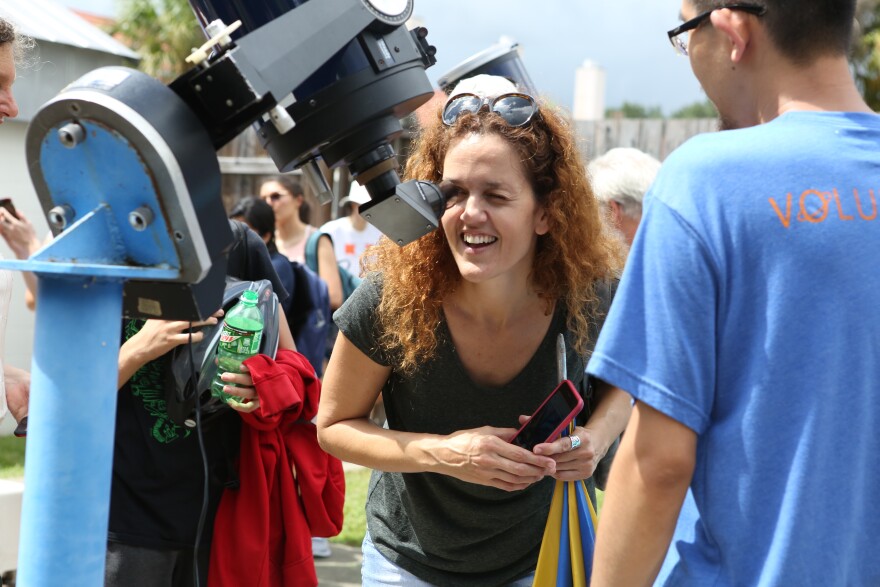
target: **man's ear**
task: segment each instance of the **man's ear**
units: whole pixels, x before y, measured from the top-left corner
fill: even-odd
[[[608,210],[609,216],[615,228],[620,229],[622,225],[623,216],[623,212],[622,205],[618,202],[614,200],[609,200],[606,205]]]
[[[713,27],[727,37],[731,45],[731,52],[730,57],[732,62],[737,63],[742,60],[746,49],[751,39],[751,28],[752,21],[749,14],[736,10],[723,8],[713,11],[710,17]]]

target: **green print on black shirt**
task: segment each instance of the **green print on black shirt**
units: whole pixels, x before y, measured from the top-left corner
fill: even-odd
[[[157,441],[164,444],[189,436],[190,430],[173,422],[167,414],[167,404],[163,387],[164,380],[165,358],[159,358],[144,365],[133,375],[129,383],[134,396],[138,397],[142,400],[144,408],[155,421],[151,427],[151,435]],[[126,341],[136,334],[142,327],[145,322],[132,320],[126,323],[125,336]]]

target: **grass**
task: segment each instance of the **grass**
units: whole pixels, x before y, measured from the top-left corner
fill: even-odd
[[[344,523],[342,532],[337,537],[331,538],[331,542],[340,543],[356,547],[360,546],[366,531],[365,506],[370,475],[371,471],[367,469],[357,469],[345,472],[346,484],[346,494],[344,508]],[[22,478],[24,473],[24,460],[25,444],[24,440],[10,436],[0,436],[0,478]],[[597,499],[600,511],[604,495],[601,491],[597,491]]]
[[[367,490],[371,471],[367,469],[358,469],[345,472],[346,486],[346,491],[344,509],[344,520],[342,532],[338,536],[331,538],[331,542],[339,543],[359,547],[362,542],[366,532],[365,506],[367,495]]]
[[[24,439],[17,438],[13,436],[0,436],[0,478],[8,479],[13,478],[22,478],[24,474],[24,463],[25,443]]]

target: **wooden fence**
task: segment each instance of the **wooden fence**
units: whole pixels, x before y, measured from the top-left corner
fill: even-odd
[[[611,119],[591,122],[576,122],[575,127],[578,137],[578,145],[586,162],[616,147],[635,147],[661,160],[689,138],[697,134],[715,131],[717,126],[716,119]],[[277,168],[259,143],[254,132],[250,128],[218,152],[223,175],[223,203],[228,210],[240,199],[249,195],[258,195],[259,186],[264,179],[277,173]],[[303,181],[307,199],[312,207],[312,224],[319,225],[331,218],[330,206],[321,206],[313,196],[308,185]],[[406,151],[408,137],[404,136],[395,143],[396,152],[403,155]]]
[[[662,161],[676,148],[688,139],[700,133],[711,132],[717,130],[717,119],[610,119],[592,122],[577,122],[575,125],[579,140],[579,146],[583,156],[588,161],[615,147],[630,147],[637,148],[657,158]]]

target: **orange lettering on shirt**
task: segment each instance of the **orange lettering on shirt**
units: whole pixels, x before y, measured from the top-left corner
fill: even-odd
[[[814,189],[805,191],[801,194],[800,201],[800,212],[798,215],[798,221],[806,221],[812,223],[821,223],[826,219],[828,212],[828,204],[831,197],[827,194]],[[807,199],[809,195],[817,196],[821,202],[821,208],[814,216],[807,208]]]
[[[355,245],[352,243],[346,243],[345,246],[345,254],[348,255],[354,255],[355,253]]]
[[[868,221],[874,220],[877,216],[877,202],[876,202],[874,190],[869,190],[870,199],[872,206],[873,213],[869,216],[868,216],[863,212],[858,190],[854,189],[853,191],[856,204],[860,217],[865,220]]]
[[[774,198],[769,198],[769,202],[778,216],[784,228],[789,228],[791,219],[791,205],[792,197],[790,193],[788,193],[786,199],[786,211],[784,215],[781,211]]]
[[[835,200],[839,216],[841,220],[845,221],[849,221],[854,220],[854,216],[845,214],[843,210],[839,195],[839,194],[836,188],[833,191],[834,200]]]

